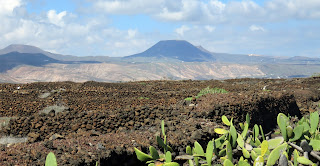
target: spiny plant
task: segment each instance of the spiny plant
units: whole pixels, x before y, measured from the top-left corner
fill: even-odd
[[[220,88],[210,88],[209,86],[205,88],[200,91],[194,98],[198,98],[204,95],[209,94],[224,93],[228,93],[228,91],[224,89]],[[187,101],[191,101],[193,98],[193,97],[189,97],[184,99]]]
[[[224,114],[222,117],[222,121],[225,126],[224,128],[215,128],[214,131],[221,136],[220,137],[209,141],[205,151],[200,144],[196,141],[192,147],[188,146],[186,148],[186,154],[184,157],[190,166],[205,166],[218,165],[216,163],[221,163],[225,166],[230,166],[234,165],[239,166],[245,166],[252,165],[256,166],[267,165],[275,165],[277,164],[281,166],[289,165],[296,166],[300,164],[309,165],[315,165],[319,164],[320,158],[315,151],[320,151],[319,117],[318,111],[309,115],[309,117],[304,117],[294,124],[293,118],[282,113],[279,113],[277,117],[277,123],[281,134],[282,135],[271,139],[266,138],[261,125],[254,124],[252,129],[249,129],[250,121],[250,117],[248,113],[246,116],[246,121],[243,123],[239,123],[240,131],[237,131],[233,123],[233,117],[230,121]],[[164,126],[164,120],[161,124],[162,135],[163,139],[158,136],[157,139],[158,144],[164,149],[164,155],[159,155],[155,148],[151,146],[149,147],[150,155],[144,153],[135,148],[138,159],[145,162],[151,166],[156,163],[159,159],[163,158],[165,162],[160,164],[167,165],[180,165],[173,161],[171,155],[172,149],[167,144]]]
[[[172,159],[172,155],[171,153],[173,152],[172,148],[168,145],[167,141],[167,137],[165,133],[165,129],[164,122],[162,119],[161,124],[161,131],[163,139],[159,136],[156,137],[157,142],[159,145],[159,146],[163,148],[164,152],[163,154],[159,155],[158,151],[152,146],[149,147],[149,150],[150,154],[147,154],[143,152],[136,148],[134,148],[138,160],[139,160],[146,163],[149,166],[163,165],[164,166],[178,166],[180,165],[176,162],[173,162]]]
[[[57,166],[56,156],[55,156],[53,152],[49,152],[46,158],[45,166]]]

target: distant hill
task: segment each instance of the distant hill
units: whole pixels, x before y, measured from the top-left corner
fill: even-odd
[[[0,56],[0,72],[4,72],[20,65],[24,65],[41,66],[51,63],[61,63],[61,61],[51,58],[43,54],[37,53],[25,53],[13,52],[9,52],[11,53],[7,53]]]
[[[200,49],[186,41],[182,40],[165,40],[157,43],[153,46],[145,51],[141,53],[136,54],[125,57],[124,59],[129,59],[134,61],[136,59],[147,58],[144,60],[148,61],[153,60],[160,60],[167,59],[168,61],[172,60],[176,60],[186,62],[214,62],[215,58],[209,53]]]
[[[17,44],[12,44],[2,49],[0,49],[0,56],[11,52],[28,53],[33,53],[31,54],[37,53],[45,55],[51,58],[56,59],[62,61],[71,61],[75,62],[77,61],[83,63],[90,63],[105,62],[109,62],[111,58],[112,57],[102,56],[86,56],[82,57],[70,55],[65,55],[57,54],[46,51],[43,50],[37,47],[29,45]]]

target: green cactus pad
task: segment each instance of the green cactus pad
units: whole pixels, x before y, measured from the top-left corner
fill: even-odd
[[[278,159],[279,159],[281,154],[285,151],[287,147],[287,143],[283,143],[283,144],[279,146],[273,150],[271,152],[269,156],[267,161],[267,165],[274,165]]]
[[[304,157],[298,157],[297,160],[299,163],[306,165],[313,165],[314,163],[310,160]]]
[[[206,154],[205,153],[207,164],[211,166],[211,161],[213,157],[213,153],[214,147],[213,141],[209,141],[207,145]]]
[[[194,150],[195,154],[199,155],[204,157],[205,156],[204,151],[201,145],[196,141],[194,143]]]
[[[214,131],[218,134],[222,134],[220,135],[228,133],[230,131],[220,128],[215,128]]]
[[[134,148],[138,161],[139,160],[143,162],[144,162],[148,161],[153,160],[152,156],[148,155],[149,154],[144,153],[138,149],[136,148]]]
[[[268,140],[268,149],[274,149],[283,143],[284,141],[283,137],[278,137]]]
[[[160,157],[158,151],[152,146],[150,146],[149,149],[151,155],[153,159],[159,159]]]
[[[264,140],[261,145],[261,156],[263,157],[266,153],[268,150],[268,141]]]
[[[167,151],[165,155],[165,162],[168,163],[172,162],[172,155],[170,151]]]
[[[262,156],[258,156],[255,160],[253,166],[263,166],[264,162],[264,160]]]
[[[235,147],[236,145],[237,136],[237,132],[234,126],[232,124],[230,127],[230,132],[232,140],[231,145],[232,143],[232,147]]]
[[[225,125],[230,126],[231,124],[227,117],[224,115],[222,117],[222,121]]]
[[[225,161],[224,159],[223,166],[234,166],[232,162],[228,159],[226,159]]]
[[[319,115],[317,111],[310,114],[310,128],[309,132],[312,134],[315,132],[318,127],[319,121]]]
[[[167,162],[169,163],[164,163],[163,166],[179,166],[179,164],[175,162]]]
[[[312,139],[309,144],[310,145],[312,146],[313,150],[318,151],[320,151],[320,140],[316,140]]]
[[[49,152],[49,153],[46,158],[45,166],[57,166],[57,163],[56,158],[53,152]]]
[[[286,128],[288,119],[284,114],[280,113],[279,113],[277,117],[277,122],[280,129],[282,135],[285,141],[287,141],[287,135]]]
[[[232,147],[229,141],[227,141],[226,149],[227,159],[230,159],[228,160],[233,161],[233,154]]]
[[[296,126],[293,130],[294,134],[294,137],[291,139],[288,140],[292,142],[298,140],[299,140],[303,134],[304,129],[303,125],[298,125],[300,126]]]

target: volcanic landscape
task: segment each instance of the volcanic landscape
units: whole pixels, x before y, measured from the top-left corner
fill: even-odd
[[[276,117],[279,112],[300,117],[309,112],[320,111],[320,77],[311,77],[307,78],[277,79],[251,79],[247,78],[241,79],[196,81],[189,80],[175,81],[148,81],[117,83],[104,83],[91,81],[82,83],[66,82],[54,82],[50,83],[42,82],[23,84],[0,84],[0,165],[44,165],[46,156],[50,151],[55,153],[59,165],[95,165],[97,160],[102,165],[143,165],[136,158],[133,147],[146,151],[150,144],[158,148],[155,138],[160,134],[160,124],[161,120],[165,121],[168,140],[176,155],[183,154],[187,145],[191,145],[195,141],[205,144],[210,140],[219,136],[214,131],[214,127],[221,126],[221,116],[225,115],[229,118],[233,117],[234,124],[245,121],[245,114],[250,114],[252,124],[261,124],[266,133],[276,128]],[[229,92],[224,94],[208,94],[187,102],[184,98],[196,96],[198,92],[206,87],[215,88],[223,88]]]

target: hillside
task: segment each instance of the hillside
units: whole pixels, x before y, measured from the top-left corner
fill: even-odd
[[[43,66],[50,63],[61,63],[61,61],[51,58],[43,54],[39,53],[25,53],[13,52],[9,52],[11,53],[7,53],[0,56],[0,72],[4,72],[6,71],[14,68],[21,65],[22,65]]]
[[[141,53],[136,54],[125,57],[124,59],[128,60],[135,61],[135,58],[146,58],[145,61],[149,61],[153,59],[153,61],[160,60],[169,60],[167,61],[177,60],[181,62],[213,62],[216,60],[215,59],[211,54],[200,49],[188,42],[183,40],[164,40],[166,41],[161,41],[157,43],[145,51]]]

